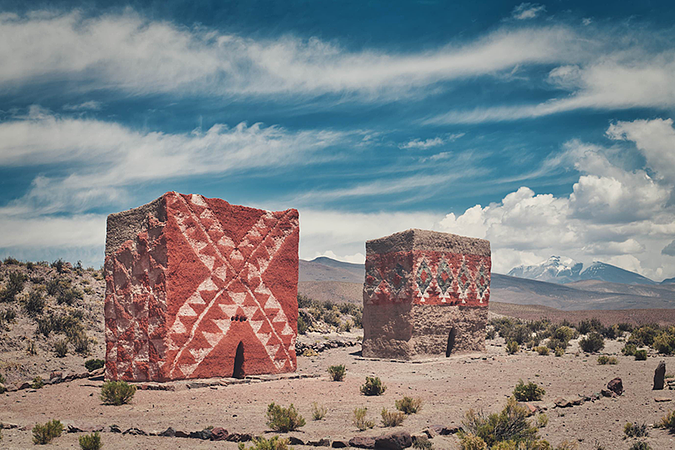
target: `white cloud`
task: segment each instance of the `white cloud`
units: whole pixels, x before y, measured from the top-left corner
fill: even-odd
[[[84,102],[80,104],[73,105],[69,104],[66,104],[61,108],[66,111],[83,111],[87,110],[94,111],[98,111],[102,109],[102,103],[100,102],[91,100],[91,101]]]
[[[400,144],[398,148],[407,149],[419,149],[424,150],[446,144],[447,143],[452,142],[464,136],[466,133],[458,133],[454,134],[451,134],[444,137],[436,136],[438,137],[431,138],[424,140],[418,139],[414,139],[406,143]]]
[[[525,2],[516,6],[512,12],[512,18],[519,20],[524,20],[536,18],[540,14],[546,11],[546,9],[544,5],[529,3]]]
[[[103,89],[119,89],[132,95],[171,92],[225,95],[292,94],[311,95],[352,92],[362,93],[364,100],[388,93],[398,95],[436,82],[512,70],[518,64],[558,63],[578,59],[579,43],[575,33],[568,28],[555,26],[518,29],[501,29],[472,42],[450,45],[422,53],[396,54],[373,50],[350,52],[336,44],[313,38],[304,40],[289,36],[266,41],[225,34],[204,27],[182,28],[166,22],[148,20],[133,13],[86,18],[76,12],[57,14],[42,12],[20,17],[8,14],[0,15],[0,36],[12,36],[0,41],[0,85],[7,89],[39,83],[68,80],[80,92]]]
[[[644,168],[627,169],[612,163],[608,158],[615,150],[573,141],[566,143],[562,157],[557,158],[560,164],[572,164],[581,174],[570,195],[557,197],[550,194],[536,194],[529,188],[523,187],[505,196],[501,202],[485,206],[477,205],[460,214],[448,214],[440,223],[442,230],[465,235],[489,239],[493,247],[493,262],[496,272],[506,272],[516,265],[537,263],[554,254],[568,256],[574,259],[587,262],[597,259],[655,278],[675,275],[675,263],[661,257],[672,252],[675,233],[675,210],[669,203],[675,184],[671,176],[675,163],[666,149],[675,147],[675,132],[672,121],[656,119],[651,121],[618,122],[609,127],[607,136],[612,139],[628,140],[643,154],[647,163]],[[660,175],[658,179],[651,177],[649,173]]]
[[[362,253],[356,253],[352,255],[337,255],[329,250],[322,253],[317,252],[315,255],[315,258],[320,257],[327,257],[335,260],[357,264],[363,264],[365,261],[365,255]]]

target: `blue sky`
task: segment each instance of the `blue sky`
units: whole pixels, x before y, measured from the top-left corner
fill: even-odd
[[[270,209],[299,208],[301,216],[301,258],[326,255],[349,261],[363,261],[364,240],[413,227],[434,229],[490,239],[495,270],[504,273],[515,265],[536,263],[555,253],[584,262],[603,260],[658,280],[675,275],[675,212],[672,193],[675,186],[675,8],[668,2],[349,2],[303,1],[188,2],[168,1],[118,3],[89,1],[0,1],[0,225],[0,256],[50,260],[60,257],[96,266],[102,264],[106,214],[145,204],[168,190],[222,198],[230,202]]]

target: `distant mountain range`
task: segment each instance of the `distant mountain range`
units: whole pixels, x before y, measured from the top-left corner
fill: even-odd
[[[615,283],[637,285],[653,285],[660,284],[642,275],[602,262],[596,261],[584,269],[583,264],[570,259],[552,255],[549,259],[539,264],[527,266],[523,265],[514,268],[507,274],[510,276],[554,283],[563,284],[587,280],[595,280]],[[662,281],[662,284],[669,284],[675,282],[675,278]]]
[[[490,302],[504,302],[523,305],[539,305],[564,310],[593,310],[675,309],[675,283],[660,285],[639,275],[607,264],[600,263],[589,266],[585,271],[579,270],[579,276],[583,273],[588,272],[587,276],[601,276],[611,279],[621,278],[623,282],[615,282],[599,279],[582,279],[565,283],[555,283],[492,273]],[[364,265],[340,262],[326,257],[322,257],[310,261],[300,260],[300,274],[299,292],[317,300],[327,300],[340,303],[344,302],[361,303],[365,273]],[[564,277],[573,278],[576,269],[574,264],[569,265],[569,261],[560,261],[558,273],[565,273]],[[651,283],[626,283],[638,279],[645,279]],[[523,273],[531,274],[535,271],[524,268]]]

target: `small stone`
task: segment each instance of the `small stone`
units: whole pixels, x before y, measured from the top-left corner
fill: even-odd
[[[606,388],[613,392],[618,396],[622,395],[623,391],[623,387],[621,378],[616,378],[612,379],[608,384]]]
[[[170,437],[174,437],[176,436],[176,432],[172,427],[168,427],[166,430],[158,434],[159,436]]]
[[[334,442],[333,440],[331,447],[334,448],[345,448],[349,447],[349,442],[345,440],[335,440]]]
[[[220,427],[216,427],[211,430],[211,440],[214,441],[222,441],[226,440],[229,434],[224,428]]]
[[[309,441],[305,444],[308,446],[323,447],[329,447],[331,444],[329,439],[323,438],[316,441]]]
[[[112,433],[121,433],[122,431],[118,425],[117,425],[114,424],[109,426],[109,431]]]
[[[396,432],[377,437],[375,440],[375,449],[390,450],[402,450],[412,446],[412,437],[408,432],[402,431],[400,432]]]
[[[366,437],[358,436],[350,439],[349,444],[350,447],[373,449],[375,448],[375,437]]]
[[[288,440],[290,445],[305,445],[304,441],[294,436],[289,436]]]
[[[185,431],[177,430],[176,430],[174,435],[176,436],[174,437],[185,438],[190,438],[189,433],[183,432]]]
[[[139,436],[147,436],[147,432],[135,427],[131,427],[123,432],[122,434],[125,435],[130,434],[128,435]]]
[[[655,402],[669,402],[673,400],[671,398],[661,397],[658,397],[654,398]]]

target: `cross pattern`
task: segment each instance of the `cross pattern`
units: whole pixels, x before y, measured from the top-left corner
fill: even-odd
[[[193,195],[187,200],[179,194],[175,194],[171,200],[178,227],[196,256],[209,271],[209,275],[185,301],[179,309],[172,325],[168,328],[165,370],[170,378],[189,378],[201,363],[226,336],[232,323],[231,318],[240,311],[249,319],[244,323],[249,325],[264,348],[275,367],[280,370],[286,366],[291,370],[295,370],[294,352],[296,335],[295,330],[290,325],[281,305],[264,281],[263,277],[273,259],[287,238],[298,229],[298,220],[287,212],[265,212],[237,244],[226,234],[217,218],[202,196]]]

